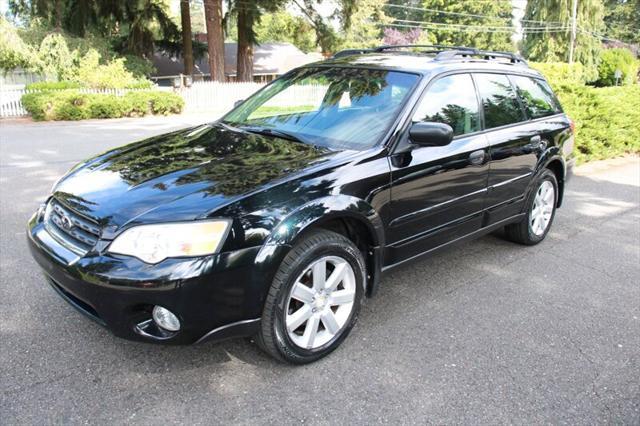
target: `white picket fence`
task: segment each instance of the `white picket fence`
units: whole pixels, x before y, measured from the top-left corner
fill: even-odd
[[[227,83],[209,82],[196,82],[189,88],[183,88],[175,91],[185,99],[185,112],[214,112],[221,113],[230,110],[238,100],[245,99],[264,86],[264,83],[240,82]],[[270,106],[279,106],[319,105],[328,87],[321,85],[299,85],[291,87],[268,102]],[[2,90],[0,94],[0,118],[9,117],[18,117],[28,115],[21,102],[21,96],[34,91],[20,90]],[[88,89],[74,89],[86,93],[93,93],[112,94],[120,96],[132,89],[106,89],[102,90]],[[153,90],[174,90],[166,87],[157,87]]]
[[[211,82],[194,82],[192,86],[188,88],[184,88],[177,91],[185,100],[185,112],[204,112],[206,111],[225,112],[233,108],[235,102],[246,98],[266,85],[262,83],[244,82],[231,82],[227,83]]]
[[[23,107],[21,102],[21,98],[25,93],[29,93],[31,91],[21,90],[4,90],[0,92],[0,118],[11,117],[17,117],[24,116],[28,115],[27,111]]]

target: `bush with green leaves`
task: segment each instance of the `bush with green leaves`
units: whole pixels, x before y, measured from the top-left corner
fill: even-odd
[[[89,105],[89,109],[91,118],[118,118],[126,116],[130,113],[131,107],[127,99],[115,95],[111,95],[103,94],[105,95],[92,96]]]
[[[555,90],[564,85],[582,85],[586,84],[587,78],[584,67],[581,63],[570,64],[562,62],[550,62],[546,63],[536,62],[529,62],[529,66],[542,73],[550,84]]]
[[[4,17],[0,16],[0,71],[9,71],[17,68],[30,69],[34,68],[35,53],[33,48],[23,41],[16,30]]]
[[[65,81],[41,81],[39,82],[31,83],[25,86],[25,89],[31,91],[35,90],[44,91],[54,90],[75,89],[83,87],[79,82]]]
[[[576,123],[576,155],[579,162],[610,158],[630,153],[640,153],[640,85],[600,88],[596,88],[588,86],[566,85],[556,92],[566,113]]]
[[[595,82],[599,86],[612,86],[616,85],[616,81],[615,74],[616,70],[620,70],[622,75],[619,84],[628,85],[635,83],[637,78],[639,62],[630,50],[623,48],[614,48],[604,50],[601,55],[598,67],[599,79]]]
[[[181,112],[184,106],[184,101],[179,95],[170,92],[152,91],[136,91],[128,92],[123,96],[83,93],[73,90],[44,91],[28,93],[22,96],[22,103],[24,107],[31,115],[34,120],[79,120],[91,118],[113,118],[143,116],[149,114],[156,114],[167,115]]]

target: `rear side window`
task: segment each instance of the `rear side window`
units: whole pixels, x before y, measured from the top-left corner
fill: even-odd
[[[520,122],[525,120],[523,113],[515,93],[507,76],[498,74],[474,74],[474,78],[478,87],[481,96],[484,114],[485,126],[487,129]]]
[[[510,77],[514,83],[527,115],[532,119],[553,115],[559,111],[557,103],[548,88],[544,88],[538,81],[528,77],[511,75]]]
[[[413,122],[437,122],[449,124],[452,128],[455,136],[480,131],[479,118],[479,107],[472,79],[469,74],[459,74],[444,77],[437,80],[430,86],[426,94],[421,101],[413,118]]]

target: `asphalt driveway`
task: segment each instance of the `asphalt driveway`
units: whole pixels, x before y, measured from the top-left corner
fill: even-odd
[[[105,423],[298,423],[365,424],[376,423],[501,424],[505,423],[640,424],[640,161],[637,157],[584,166],[569,184],[565,203],[546,242],[534,247],[521,247],[491,235],[396,269],[383,279],[381,291],[364,306],[359,323],[343,346],[326,359],[309,366],[291,367],[274,362],[247,339],[188,347],[166,347],[122,341],[73,310],[48,287],[28,252],[23,225],[58,177],[78,160],[123,143],[203,119],[175,118],[57,123],[0,122],[0,424]]]

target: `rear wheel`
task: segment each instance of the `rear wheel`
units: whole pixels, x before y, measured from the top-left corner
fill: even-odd
[[[558,196],[558,184],[554,173],[549,170],[545,170],[540,175],[536,181],[533,192],[529,198],[527,205],[527,213],[525,218],[521,222],[509,225],[505,227],[506,235],[510,240],[527,245],[533,245],[539,243],[545,238],[551,227],[555,214]]]
[[[262,319],[261,329],[257,341],[266,352],[280,360],[300,364],[314,361],[328,354],[340,345],[356,322],[363,293],[365,272],[364,260],[360,251],[348,238],[336,233],[322,230],[314,232],[295,245],[283,261],[275,277],[266,301]]]

